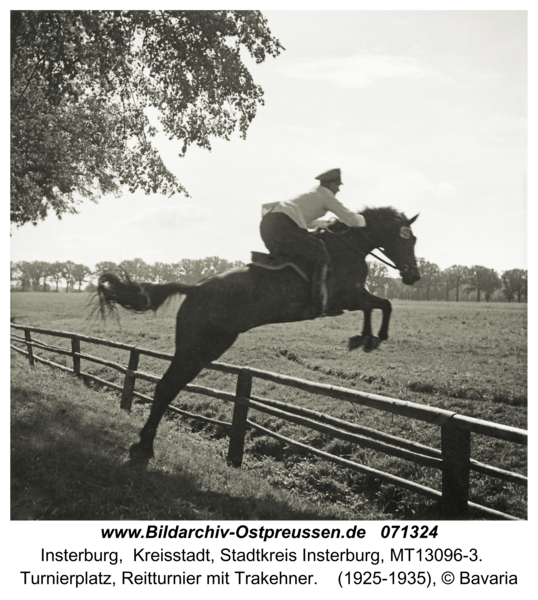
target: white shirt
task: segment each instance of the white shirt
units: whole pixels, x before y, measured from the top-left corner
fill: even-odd
[[[316,190],[303,194],[296,198],[288,201],[284,201],[266,204],[262,205],[262,216],[270,212],[282,212],[289,216],[299,227],[304,229],[313,228],[313,222],[322,217],[328,212],[331,212],[339,218],[347,225],[353,227],[365,227],[366,223],[364,217],[347,209],[343,204],[338,201],[333,193],[327,188],[323,186],[319,186]]]

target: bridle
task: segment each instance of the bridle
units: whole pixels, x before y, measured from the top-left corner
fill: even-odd
[[[401,274],[405,273],[409,270],[409,266],[406,265],[401,269],[392,262],[388,262],[391,260],[388,256],[388,260],[385,260],[377,255],[372,251],[365,253],[362,251],[366,257],[369,254],[376,259],[388,266],[396,270]],[[361,228],[359,231],[371,245],[375,246],[374,243],[366,231]],[[330,231],[329,229],[324,229],[332,234],[341,235],[351,230],[351,228],[339,233]],[[346,243],[351,244],[351,242],[345,238]],[[384,253],[384,250],[378,248],[382,252]]]

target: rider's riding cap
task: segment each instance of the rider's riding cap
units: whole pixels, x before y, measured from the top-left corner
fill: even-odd
[[[341,175],[341,170],[338,168],[332,169],[314,178],[322,183],[327,183],[331,182],[336,181],[342,186]]]

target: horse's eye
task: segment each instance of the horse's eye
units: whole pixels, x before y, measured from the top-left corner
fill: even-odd
[[[410,239],[412,234],[411,228],[404,226],[403,225],[400,229],[400,237],[404,238],[405,239]]]

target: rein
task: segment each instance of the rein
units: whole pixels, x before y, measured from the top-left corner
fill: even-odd
[[[369,254],[381,262],[396,270],[400,271],[397,266],[383,259],[372,252],[369,253]]]
[[[400,272],[400,270],[396,265],[391,262],[389,262],[378,256],[371,251],[367,253],[366,252],[365,256],[369,254],[381,262],[394,269]],[[370,243],[370,244],[374,245],[374,243],[366,232],[361,230],[360,232]],[[346,232],[336,233],[326,229],[325,230],[334,235],[341,235]],[[345,241],[349,243],[347,239]]]

